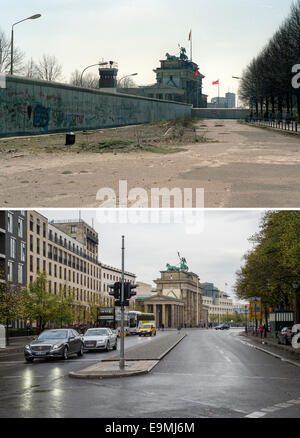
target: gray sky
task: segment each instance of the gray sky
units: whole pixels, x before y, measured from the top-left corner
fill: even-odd
[[[185,47],[189,53],[188,35],[191,28],[193,32],[193,60],[199,64],[201,72],[206,76],[204,83],[204,92],[213,97],[217,95],[217,86],[212,86],[212,80],[221,79],[221,95],[228,91],[237,91],[238,81],[231,79],[232,75],[239,76],[249,62],[265,44],[288,14],[292,0],[190,0],[186,3],[179,0],[55,0],[48,1],[32,0],[23,1],[18,0],[0,0],[0,26],[9,37],[12,24],[33,14],[42,13],[42,19],[24,22],[15,27],[15,44],[25,52],[28,58],[32,57],[37,60],[45,53],[55,55],[63,65],[66,80],[75,69],[83,70],[86,66],[96,63],[101,59],[117,61],[119,65],[119,77],[135,72],[139,74],[134,78],[139,86],[156,82],[153,69],[159,66],[159,60],[165,59],[165,53],[178,54],[178,44]]]
[[[176,266],[179,262],[177,251],[186,258],[190,270],[198,274],[201,282],[213,282],[216,286],[232,295],[232,287],[235,281],[235,273],[241,266],[242,258],[246,251],[253,246],[247,241],[251,235],[258,231],[261,218],[264,212],[260,210],[208,210],[203,213],[203,231],[198,234],[188,234],[186,224],[111,224],[102,224],[98,222],[96,210],[81,210],[81,218],[91,225],[93,219],[95,228],[99,235],[99,256],[101,261],[112,266],[121,267],[121,236],[125,234],[125,246],[126,250],[125,269],[137,274],[137,280],[150,283],[160,276],[159,271],[165,269],[167,263]],[[38,210],[49,219],[66,219],[79,218],[79,210]],[[229,284],[225,288],[225,283]]]

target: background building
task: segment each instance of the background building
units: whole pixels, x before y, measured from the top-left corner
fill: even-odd
[[[235,108],[236,106],[236,95],[233,93],[229,93],[229,92],[225,94],[225,97],[216,97],[212,98],[210,103],[207,104],[207,107],[210,108]]]
[[[21,211],[13,210],[9,211],[5,210],[1,210],[0,213],[0,287],[2,286],[6,293],[13,289],[17,290],[25,286],[27,281],[27,224],[26,211],[22,210]],[[25,324],[24,321],[16,320],[11,322],[11,328],[23,328]]]
[[[155,313],[157,326],[162,326],[162,323],[165,327],[174,328],[180,326],[193,327],[197,327],[201,325],[206,325],[208,321],[208,309],[203,305],[202,296],[202,290],[199,278],[196,274],[182,270],[176,271],[171,271],[161,271],[161,278],[154,281],[157,286],[157,290],[155,294],[152,293],[147,296],[136,296],[136,308],[145,312]]]
[[[224,292],[220,291],[219,289],[215,287],[213,283],[202,283],[203,304],[208,308],[208,314],[210,323],[213,315],[218,317],[218,322],[221,322],[223,317],[227,315],[231,315],[234,313],[233,306],[233,302],[231,298]]]
[[[181,52],[179,57],[166,54],[167,59],[160,61],[161,66],[153,71],[156,73],[156,83],[152,85],[134,88],[126,88],[118,89],[118,92],[129,94],[139,95],[152,98],[182,102],[191,104],[195,107],[203,108],[207,106],[207,96],[202,93],[202,82],[205,76],[200,73],[199,68],[197,64],[189,60],[185,53],[185,49],[181,47]]]
[[[114,297],[109,295],[109,290],[110,292],[109,286],[116,282],[121,282],[122,278],[122,270],[118,268],[111,267],[102,263],[101,266],[101,280],[104,303],[104,305],[110,306],[114,306]],[[125,271],[124,274],[124,282],[130,282],[131,284],[135,284],[136,276],[135,274]]]

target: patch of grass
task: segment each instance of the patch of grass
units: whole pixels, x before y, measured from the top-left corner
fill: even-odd
[[[65,171],[63,171],[62,174],[67,175],[68,174],[72,174],[72,172],[67,170]]]
[[[81,150],[95,152],[110,152],[116,150],[120,150],[129,149],[133,142],[131,141],[119,139],[113,139],[111,140],[103,141],[96,144],[90,144],[88,145],[84,144],[80,145]]]

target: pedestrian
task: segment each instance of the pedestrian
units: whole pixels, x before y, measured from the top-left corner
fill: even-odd
[[[264,338],[266,338],[267,337],[268,327],[266,323],[263,325],[264,334]]]
[[[258,330],[260,334],[262,340],[263,333],[263,329],[264,331],[263,326],[261,323],[258,328]]]
[[[164,324],[162,322],[161,327],[162,331],[164,331]]]

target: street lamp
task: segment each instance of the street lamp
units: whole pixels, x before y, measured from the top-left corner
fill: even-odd
[[[41,14],[36,14],[34,15],[17,22],[12,25],[11,38],[11,65],[10,74],[13,75],[13,57],[14,51],[13,53],[14,45],[14,26],[24,21],[29,20],[37,19],[41,17]]]
[[[87,66],[82,72],[81,74],[80,81],[81,87],[82,85],[82,80],[84,72],[89,68],[96,66],[108,65],[107,64],[107,62],[102,62],[104,63],[99,63]]]
[[[239,80],[243,79],[241,77],[233,76],[232,77],[234,79]],[[237,109],[238,107],[238,93],[237,95]]]
[[[134,73],[132,74],[126,75],[121,78],[118,82],[118,86],[122,80],[128,77],[134,76],[138,75],[138,73]]]

